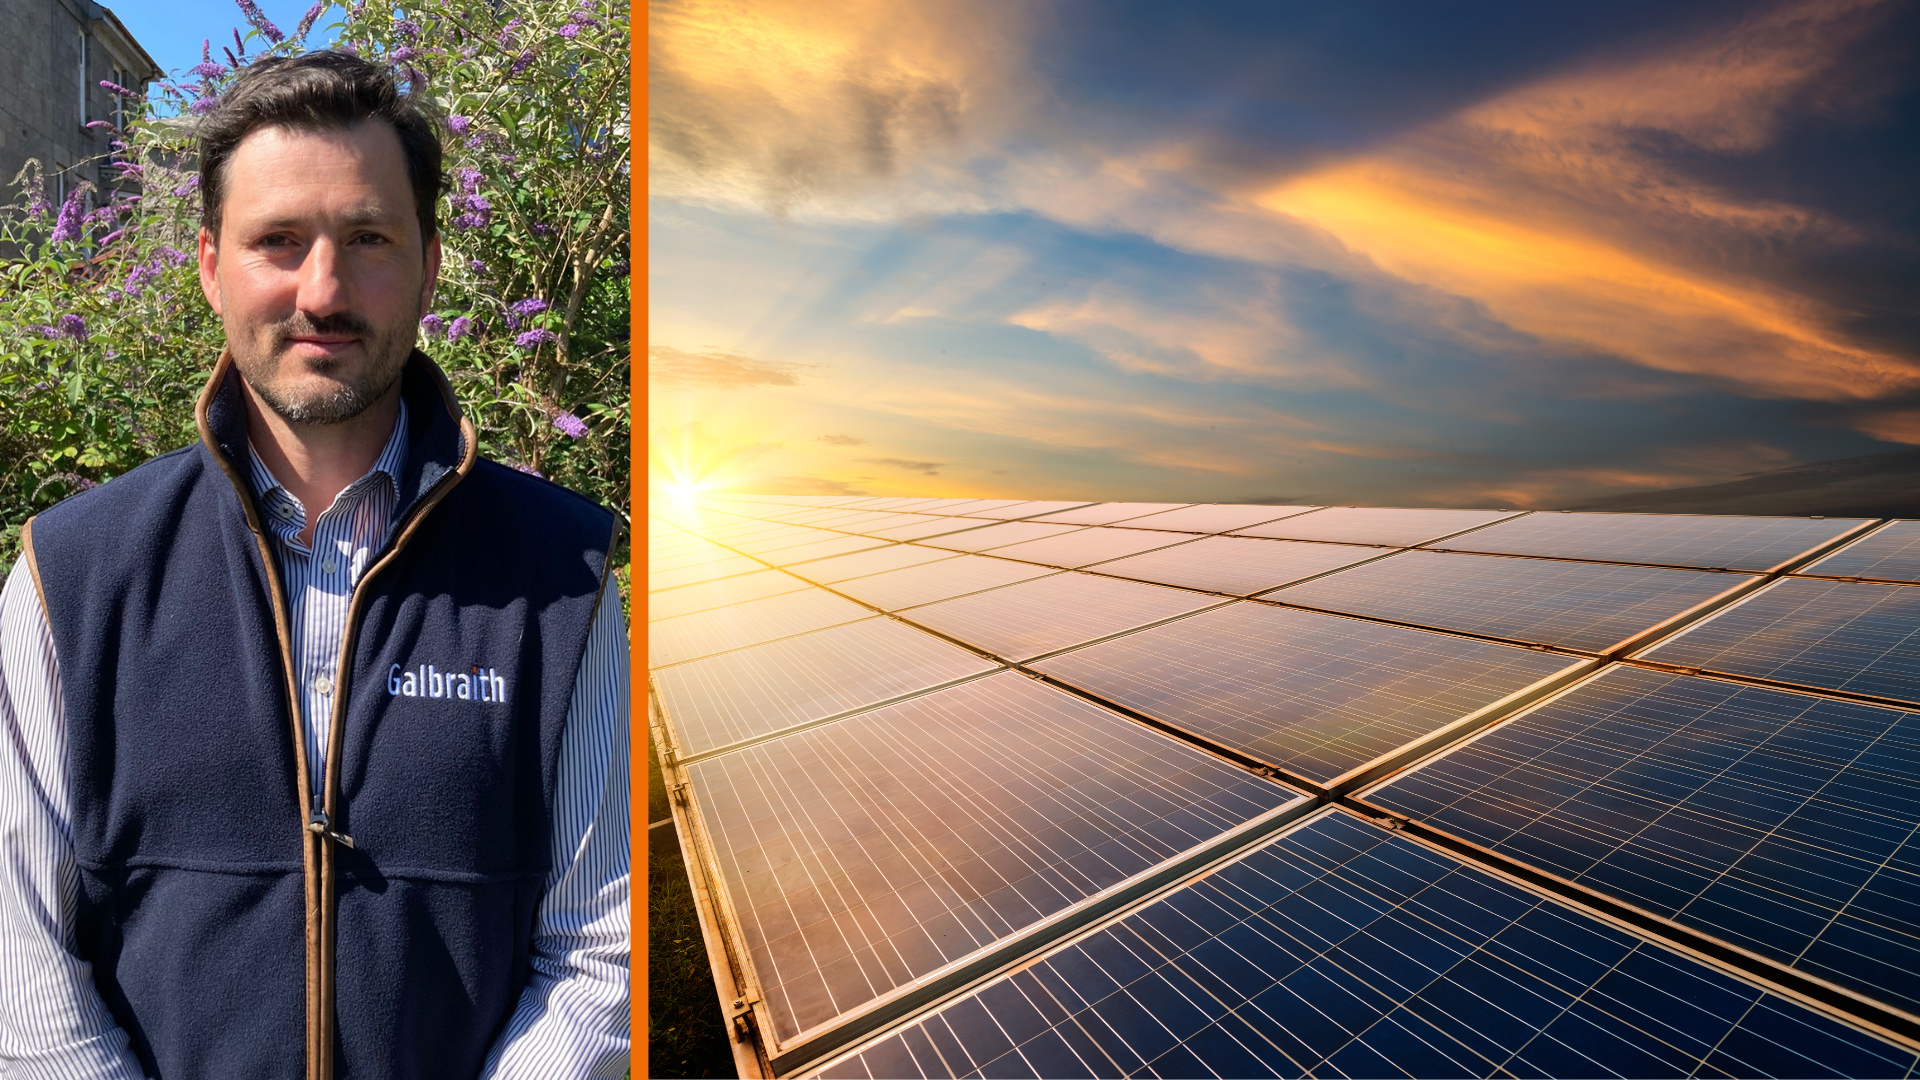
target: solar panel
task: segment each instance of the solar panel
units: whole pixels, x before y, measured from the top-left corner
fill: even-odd
[[[725,556],[697,564],[658,572],[650,572],[648,576],[648,588],[650,592],[766,569],[764,563],[742,556]]]
[[[738,557],[736,553],[725,547],[714,545],[708,545],[699,549],[660,556],[649,560],[649,572],[663,572],[720,560]]]
[[[1728,589],[1755,580],[1750,577],[1686,570],[1410,551],[1266,595],[1265,599],[1598,653]]]
[[[974,500],[968,500],[944,498],[916,498],[888,508],[900,512],[929,513],[945,513],[947,507]]]
[[[812,561],[793,567],[791,572],[812,581],[825,584],[876,573],[958,557],[954,552],[900,544],[857,553]]]
[[[728,545],[745,554],[761,556],[819,542],[853,539],[872,546],[880,542],[866,537],[849,537],[845,534],[823,529],[809,529],[771,537],[748,540],[730,541]]]
[[[1024,501],[1003,506],[975,508],[963,511],[967,516],[986,517],[1005,519],[1027,518],[1056,511],[1090,505],[1083,501]]]
[[[980,510],[995,509],[1025,504],[1026,500],[1007,500],[980,499],[976,500],[963,500],[929,511],[951,515],[966,515]]]
[[[660,669],[655,682],[663,710],[677,737],[680,756],[687,757],[992,670],[998,665],[923,632],[890,619],[866,619]]]
[[[915,524],[937,523],[947,523],[950,519],[935,515],[899,513],[874,514],[869,521],[858,523],[847,523],[835,527],[845,531],[869,535],[879,530]]]
[[[1204,533],[1226,532],[1319,509],[1313,506],[1233,504],[1201,504],[1130,520],[1124,526]]]
[[[1205,537],[1192,543],[1101,564],[1091,568],[1100,573],[1236,595],[1248,595],[1380,556],[1380,551],[1338,545],[1228,537]]]
[[[1075,698],[1015,674],[981,679],[691,764],[687,769],[730,905],[780,1040],[785,1042],[1045,919],[1302,797]]]
[[[1018,661],[1111,635],[1221,602],[1217,597],[1069,572],[905,610],[906,618],[998,656]]]
[[[925,544],[933,547],[976,552],[1043,537],[1060,535],[1081,530],[1082,526],[1053,525],[1031,522],[1008,522],[925,540]]]
[[[765,553],[760,556],[775,565],[787,566],[812,560],[879,548],[892,542],[876,538],[845,535]]]
[[[1072,533],[994,548],[993,553],[997,557],[1071,568],[1100,563],[1150,550],[1193,541],[1191,534],[1095,527]]]
[[[1920,1005],[1920,800],[1920,715],[1911,712],[1620,665],[1363,795],[1365,799],[1805,972],[1915,1011]]]
[[[1075,509],[1046,514],[1038,519],[1046,522],[1091,525],[1106,524],[1177,508],[1189,504],[1171,503],[1134,503],[1120,502],[1096,504]]]
[[[672,617],[808,588],[807,582],[781,571],[766,570],[664,591],[650,595],[646,604],[649,621]]]
[[[1894,521],[1799,572],[1809,574],[1920,583],[1920,521]]]
[[[1920,702],[1920,587],[1786,577],[1639,655],[1650,660],[1815,687]]]
[[[896,570],[836,583],[835,590],[884,610],[897,610],[1041,577],[1054,572],[1052,568],[975,555],[958,555],[949,560]]]
[[[1572,657],[1316,613],[1242,602],[1034,663],[1034,668],[1069,684],[1256,759],[1324,785],[1577,662]]]
[[[1861,519],[1827,519],[1579,513],[1536,513],[1435,545],[1443,549],[1697,567],[1761,571],[1780,566],[1863,523]]]
[[[987,524],[983,519],[934,516],[932,520],[917,521],[906,524],[871,530],[866,534],[874,537],[898,541],[916,540],[979,528]]]
[[[648,632],[651,665],[659,667],[872,616],[871,610],[815,588],[749,601],[722,608],[664,619],[650,624]]]
[[[1331,507],[1236,531],[1236,535],[1396,546],[1412,546],[1515,515],[1506,511],[1345,507]]]
[[[832,1078],[1003,1077],[1888,1076],[1910,1075],[1916,1054],[1674,953],[1339,811],[1327,811],[1219,869],[808,1075]]]

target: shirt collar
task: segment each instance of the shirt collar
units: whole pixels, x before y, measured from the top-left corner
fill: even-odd
[[[269,526],[277,532],[283,532],[289,525],[297,535],[308,514],[323,512],[327,508],[303,508],[282,485],[267,466],[248,436],[247,445],[250,462],[249,481],[254,495],[268,512]],[[399,405],[394,427],[372,467],[349,487],[360,486],[369,476],[384,475],[397,493],[406,460],[407,407],[403,398]],[[293,513],[276,512],[278,507],[285,507]]]

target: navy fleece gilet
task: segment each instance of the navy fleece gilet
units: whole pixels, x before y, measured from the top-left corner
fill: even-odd
[[[246,468],[245,421],[237,373],[224,363],[201,404],[211,441],[167,454],[40,514],[30,526],[31,553],[53,633],[65,709],[75,846],[81,885],[76,948],[150,1075],[168,1079],[304,1076],[307,984],[302,852],[307,814],[297,795],[294,729],[267,571],[235,480]],[[464,437],[442,375],[416,351],[401,380],[409,415],[407,462],[387,549],[417,509],[428,507],[389,565],[364,579],[350,668],[334,828],[353,837],[355,848],[338,850],[335,1075],[356,1080],[475,1077],[529,979],[530,936],[551,863],[549,841],[560,736],[602,583],[613,517],[569,490],[481,459],[460,476]],[[505,701],[394,695],[390,675],[429,666],[436,674],[491,669],[504,680]]]

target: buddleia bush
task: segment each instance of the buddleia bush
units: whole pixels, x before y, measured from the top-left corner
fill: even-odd
[[[386,0],[364,0],[347,8],[317,3],[289,33],[271,23],[249,0],[238,0],[245,26],[206,40],[200,64],[163,82],[148,102],[130,102],[125,128],[98,121],[109,137],[105,185],[78,184],[56,205],[42,165],[29,161],[0,210],[0,566],[13,562],[25,518],[71,494],[109,480],[153,455],[194,441],[193,403],[224,342],[221,326],[200,293],[194,256],[200,209],[192,127],[247,64],[334,46],[387,65],[442,123],[448,191],[439,212],[444,258],[434,311],[422,321],[420,347],[441,365],[480,432],[483,454],[583,492],[629,519],[630,56],[626,5],[608,0],[439,0],[418,10]]]

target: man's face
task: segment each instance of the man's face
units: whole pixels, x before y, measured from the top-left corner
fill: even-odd
[[[257,128],[239,143],[225,165],[221,231],[217,243],[203,228],[199,241],[199,273],[208,302],[223,321],[230,352],[248,386],[276,413],[295,424],[336,424],[362,413],[396,383],[428,307],[440,262],[439,240],[422,241],[398,136],[387,122],[372,119],[347,130],[303,131],[280,127]]]

